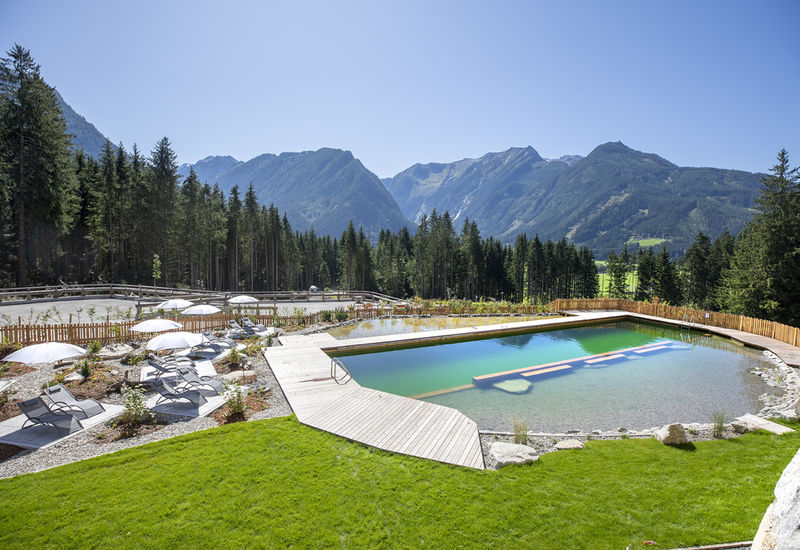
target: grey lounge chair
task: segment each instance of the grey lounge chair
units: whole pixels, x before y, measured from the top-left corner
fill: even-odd
[[[195,407],[199,408],[203,404],[207,402],[206,398],[197,390],[180,390],[175,388],[163,380],[155,380],[150,383],[151,387],[161,395],[154,404],[157,405],[166,401],[176,401],[184,399],[192,403]]]
[[[22,427],[24,429],[29,422],[31,422],[31,426],[39,424],[52,426],[61,433],[66,435],[83,429],[83,426],[79,420],[72,415],[65,412],[56,412],[50,409],[41,397],[37,397],[16,403],[20,409],[27,418]]]
[[[159,357],[155,356],[150,356],[147,360],[149,366],[156,370],[155,379],[159,379],[165,375],[177,375],[179,370],[186,370],[196,373],[195,363],[190,359],[184,357],[185,361],[166,361]]]
[[[214,395],[218,395],[224,391],[224,385],[220,380],[212,379],[204,379],[200,377],[195,373],[183,370],[179,370],[178,373],[183,382],[177,389],[188,389],[197,390],[208,389],[212,391]]]
[[[254,331],[263,332],[268,329],[262,324],[256,324],[252,322],[248,317],[244,317],[241,319],[241,323],[245,329],[249,328]]]
[[[231,329],[230,337],[235,339],[240,338],[248,338],[257,335],[253,329],[248,327],[244,327],[234,320],[229,320],[229,325]]]
[[[79,400],[74,397],[68,389],[61,384],[46,388],[45,392],[52,402],[54,406],[51,410],[64,412],[83,419],[91,417],[105,412],[104,408],[96,399],[89,399]]]
[[[228,348],[232,349],[237,347],[237,343],[231,339],[223,337],[217,337],[213,335],[210,331],[205,331],[201,334],[208,340],[202,343],[197,347],[201,347],[204,345],[209,343],[218,345],[223,348]]]

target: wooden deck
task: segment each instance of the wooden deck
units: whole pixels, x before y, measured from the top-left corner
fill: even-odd
[[[478,469],[485,468],[476,423],[454,409],[362,387],[354,379],[340,385],[330,377],[331,358],[322,351],[321,347],[337,342],[328,334],[308,336],[291,336],[281,338],[282,347],[268,348],[265,356],[299,421],[307,425],[356,441],[385,450]]]
[[[778,356],[788,365],[796,368],[800,366],[800,348],[779,340],[733,329],[729,329],[696,323],[691,323],[634,313],[627,313],[629,318],[661,323],[665,323],[677,326],[689,327],[698,330],[702,330],[714,334],[722,335],[747,345],[769,350]]]

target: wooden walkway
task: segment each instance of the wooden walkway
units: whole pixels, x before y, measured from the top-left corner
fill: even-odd
[[[385,450],[478,469],[484,469],[483,457],[476,423],[454,409],[362,387],[354,379],[340,385],[330,376],[331,360],[320,348],[338,342],[328,334],[306,336],[290,336],[279,339],[284,346],[267,349],[265,356],[299,421],[307,425],[356,441]]]
[[[800,348],[773,338],[757,335],[742,331],[700,324],[668,319],[635,313],[627,313],[629,318],[661,323],[666,323],[677,326],[689,327],[697,330],[701,330],[727,337],[744,344],[755,347],[769,350],[779,357],[788,365],[796,368],[800,366]]]

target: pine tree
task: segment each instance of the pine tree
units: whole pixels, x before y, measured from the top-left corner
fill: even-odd
[[[40,280],[56,277],[53,270],[58,251],[58,239],[73,224],[73,215],[78,206],[71,140],[53,90],[41,78],[39,68],[28,50],[16,44],[0,62],[0,167],[3,171],[3,180],[10,184],[5,199],[10,208],[7,213],[13,221],[14,239],[16,246],[16,283],[20,286],[27,285],[32,273],[36,272]]]
[[[684,261],[684,285],[686,302],[702,309],[710,308],[711,285],[709,264],[711,244],[708,236],[700,232],[687,251]]]

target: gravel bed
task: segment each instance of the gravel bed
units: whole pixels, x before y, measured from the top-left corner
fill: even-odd
[[[12,457],[0,462],[0,479],[39,471],[136,446],[218,426],[217,422],[209,417],[191,418],[160,414],[160,419],[168,422],[163,428],[141,436],[114,441],[100,442],[97,435],[107,429],[106,425],[99,425],[79,432],[45,449],[25,450]],[[292,411],[273,373],[262,355],[247,358],[248,367],[257,373],[257,382],[247,385],[248,389],[268,388],[272,390],[267,397],[268,408],[255,414],[250,420],[257,420],[289,415]],[[15,398],[23,399],[41,395],[41,386],[53,377],[55,370],[51,365],[42,365],[36,371],[14,378]],[[123,365],[117,360],[105,360],[106,364],[112,365],[122,373],[127,371],[128,379],[138,381],[140,368],[132,365]],[[121,394],[111,394],[100,401],[107,403],[124,404],[125,396]]]

